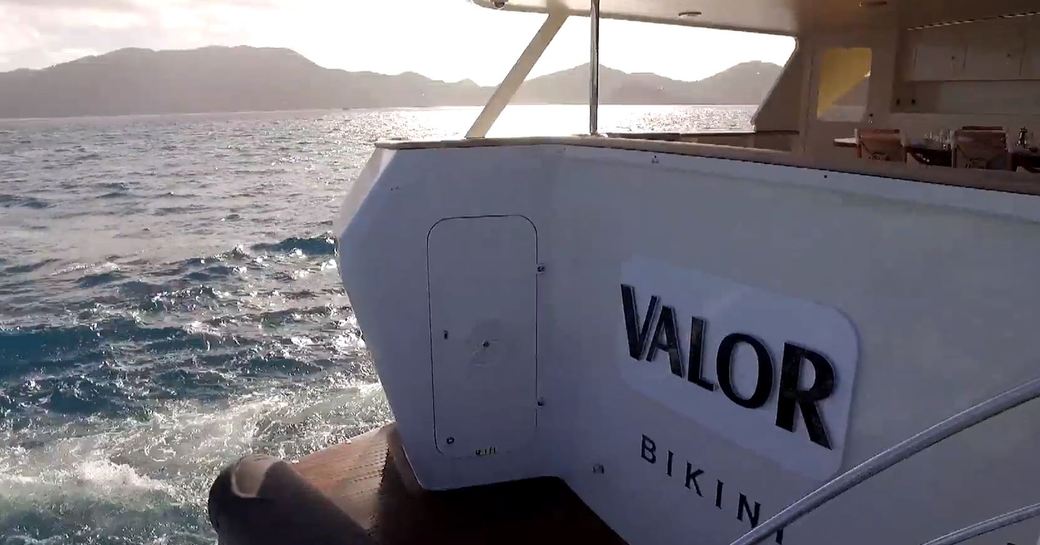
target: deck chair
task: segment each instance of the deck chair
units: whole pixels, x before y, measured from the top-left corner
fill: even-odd
[[[900,129],[858,129],[856,133],[857,157],[866,159],[893,162],[906,162],[906,151],[901,138]]]
[[[954,132],[954,166],[958,168],[967,168],[997,170],[1006,170],[1010,168],[1010,158],[1007,146],[1007,136],[1003,129],[983,129],[965,128]]]

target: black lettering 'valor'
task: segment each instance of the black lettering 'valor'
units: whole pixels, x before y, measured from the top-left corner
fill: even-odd
[[[703,366],[707,323],[703,318],[692,316],[686,358],[684,362],[679,336],[678,315],[674,307],[662,304],[660,296],[652,295],[644,315],[641,320],[634,287],[622,283],[621,294],[630,358],[640,362],[653,362],[659,352],[666,352],[671,373],[709,392],[719,389],[725,397],[738,406],[748,409],[757,409],[766,405],[773,395],[775,363],[768,347],[763,341],[748,333],[736,332],[724,336],[715,354],[715,374],[717,385],[708,379]],[[797,412],[801,412],[810,441],[827,449],[832,446],[819,404],[834,393],[836,377],[833,365],[823,354],[787,341],[783,349],[777,396],[775,425],[792,433],[796,431]],[[756,379],[753,392],[739,392],[733,382],[735,360],[733,355],[742,345],[754,351],[756,364]],[[801,379],[806,362],[812,368],[813,382],[808,388],[802,388]]]

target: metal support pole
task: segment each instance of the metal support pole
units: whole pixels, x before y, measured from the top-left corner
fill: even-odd
[[[547,47],[553,40],[568,17],[567,12],[551,12],[522,54],[489,99],[480,114],[466,134],[466,138],[480,138],[485,136],[515,94]]]
[[[590,64],[589,101],[589,133],[595,136],[598,132],[599,83],[599,56],[600,0],[590,0]]]

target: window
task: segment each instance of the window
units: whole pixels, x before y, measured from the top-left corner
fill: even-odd
[[[830,48],[823,51],[818,64],[817,118],[823,121],[846,122],[860,122],[866,114],[872,56],[872,51],[868,48]]]

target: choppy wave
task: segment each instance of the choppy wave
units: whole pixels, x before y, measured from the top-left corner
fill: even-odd
[[[251,248],[259,251],[288,253],[299,252],[306,255],[333,255],[335,252],[335,240],[330,232],[319,236],[299,238],[301,237],[290,237],[273,244],[269,243],[254,244]]]
[[[107,271],[104,272],[89,274],[83,276],[77,281],[77,285],[82,288],[90,288],[112,283],[127,278],[123,274],[118,271]]]
[[[213,543],[203,510],[207,486],[222,465],[249,451],[263,451],[293,459],[387,421],[390,416],[348,303],[340,290],[321,234],[253,244],[173,261],[108,256],[93,263],[50,258],[7,266],[4,270],[45,284],[74,286],[81,310],[43,315],[0,326],[0,511],[0,543]],[[314,273],[289,285],[282,278],[300,270]],[[265,253],[280,253],[292,259],[264,259]]]
[[[353,383],[341,375],[330,380],[328,388],[338,392],[259,390],[211,405],[192,400],[171,400],[139,418],[108,422],[96,419],[60,426],[28,443],[11,447],[0,461],[0,528],[6,528],[4,543],[30,543],[36,540],[52,543],[214,543],[202,505],[213,472],[228,460],[228,454],[260,450],[291,459],[342,440],[385,421],[387,409],[377,385]]]
[[[0,481],[0,543],[213,543],[204,512],[206,488],[219,468],[241,454],[258,450],[293,459],[388,421],[389,413],[356,324],[330,262],[329,234],[289,237],[171,261],[107,256],[93,263],[47,258],[7,266],[4,271],[46,284],[74,286],[80,310],[38,317],[0,326]],[[299,270],[313,273],[286,283]],[[290,259],[265,259],[266,254],[280,254]]]
[[[18,207],[22,207],[34,209],[41,209],[50,207],[53,204],[45,200],[30,196],[20,195],[0,194],[0,208]]]
[[[32,272],[47,266],[58,262],[59,260],[55,258],[48,258],[35,262],[22,265],[8,267],[2,270],[4,274],[15,274]],[[2,265],[6,262],[0,258],[0,265]]]

